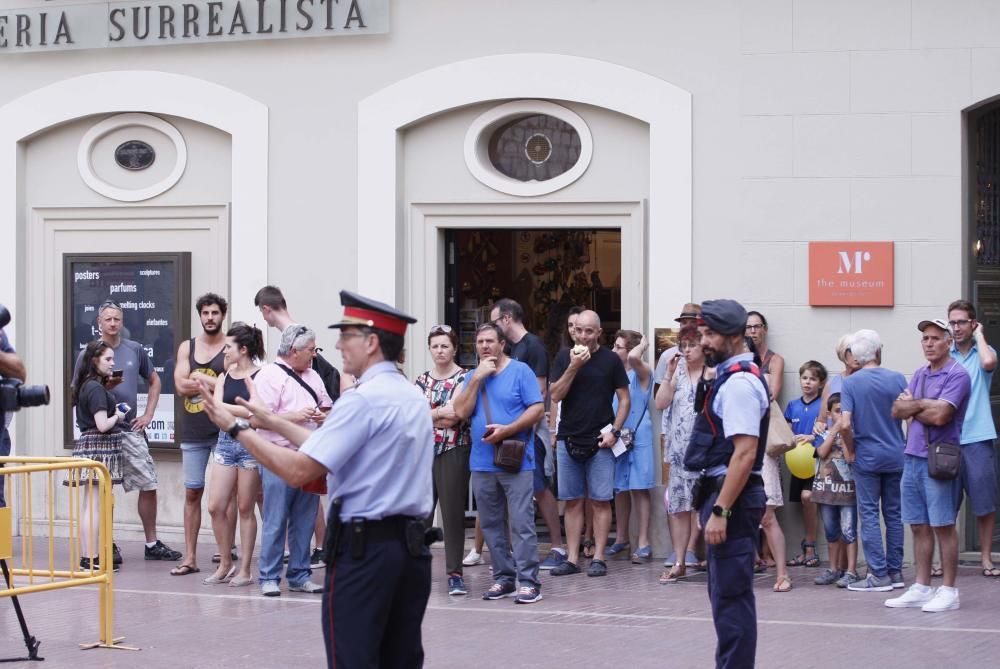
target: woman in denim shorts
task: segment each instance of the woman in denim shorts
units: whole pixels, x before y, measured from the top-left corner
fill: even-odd
[[[220,432],[215,451],[208,505],[220,557],[219,567],[213,575],[204,580],[209,584],[229,583],[233,587],[246,586],[254,582],[250,566],[257,533],[257,523],[254,509],[261,487],[261,480],[257,462],[243,446],[224,432]],[[237,321],[228,331],[224,348],[226,373],[215,387],[215,399],[224,403],[227,410],[238,417],[249,418],[251,414],[247,408],[236,403],[238,397],[250,399],[246,379],[255,377],[265,353],[262,332],[254,326]],[[232,499],[235,489],[240,521],[241,558],[239,566],[233,565],[231,538],[235,530],[226,519],[226,510]]]

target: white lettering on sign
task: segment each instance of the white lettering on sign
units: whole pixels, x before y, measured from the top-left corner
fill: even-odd
[[[389,0],[214,0],[209,2],[189,0],[114,0],[110,2],[0,9],[0,54],[41,51],[119,47],[187,44],[191,43],[373,34],[389,32]]]
[[[101,277],[100,272],[96,272],[87,270],[87,271],[74,272],[74,282],[78,282],[82,280],[100,280]]]
[[[853,266],[852,263],[852,257],[850,253],[846,251],[838,251],[838,255],[840,262],[837,272],[839,274],[852,273],[859,274],[863,273],[862,267],[863,263],[871,260],[871,253],[866,251],[855,251],[853,254]]]
[[[109,294],[124,293],[134,293],[138,290],[136,284],[126,284],[124,282],[117,284],[113,284],[109,286]]]

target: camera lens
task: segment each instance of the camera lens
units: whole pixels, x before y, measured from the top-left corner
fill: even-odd
[[[18,388],[18,404],[21,408],[48,405],[50,400],[50,392],[48,386],[25,386],[23,385]]]

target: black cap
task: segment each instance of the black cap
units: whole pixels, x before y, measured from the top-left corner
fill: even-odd
[[[415,323],[416,319],[382,302],[377,301],[343,289],[340,293],[341,302],[344,307],[344,316],[340,322],[329,326],[329,328],[358,327],[372,327],[384,330],[401,336],[405,335],[407,324]]]
[[[729,299],[708,300],[701,304],[701,314],[697,324],[707,326],[716,332],[725,335],[743,334],[748,317],[746,310],[740,303]]]

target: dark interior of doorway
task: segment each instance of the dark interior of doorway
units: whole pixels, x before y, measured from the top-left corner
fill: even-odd
[[[559,229],[505,229],[451,230],[446,231],[447,267],[445,291],[446,323],[458,328],[460,343],[458,363],[471,368],[477,363],[474,344],[476,327],[488,319],[491,305],[502,297],[512,298],[523,306],[527,330],[543,338],[551,360],[562,346],[567,345],[566,324],[569,311],[576,304],[596,311],[601,317],[606,345],[621,324],[621,235],[619,230],[563,228]]]

